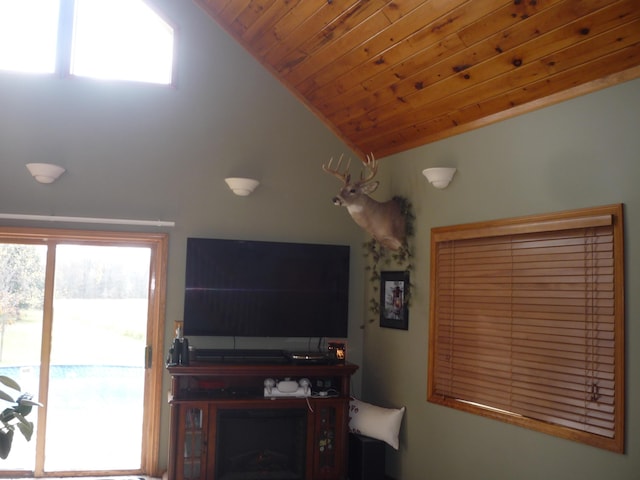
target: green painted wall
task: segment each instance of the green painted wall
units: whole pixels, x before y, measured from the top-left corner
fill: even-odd
[[[411,198],[416,211],[416,249],[413,298],[408,332],[370,327],[365,330],[363,397],[386,406],[407,406],[407,411],[401,434],[401,446],[398,452],[387,449],[388,471],[394,478],[405,480],[483,480],[594,479],[628,480],[640,478],[640,324],[640,297],[635,294],[640,288],[640,158],[640,79],[401,154],[389,159],[392,164],[392,190]],[[572,209],[614,203],[625,203],[627,361],[626,366],[626,454],[620,455],[432,404],[426,402],[430,232],[432,227]],[[454,166],[459,170],[447,190],[437,190],[428,184],[421,171],[430,166]]]

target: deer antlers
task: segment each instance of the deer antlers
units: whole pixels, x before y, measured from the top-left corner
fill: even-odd
[[[351,159],[348,160],[347,166],[343,174],[339,172],[342,161],[344,155],[342,153],[338,160],[336,168],[334,169],[330,168],[333,161],[333,157],[332,156],[328,164],[329,165],[322,165],[322,168],[325,172],[330,174],[341,180],[346,184],[349,182],[350,178],[349,170],[351,161]]]
[[[322,169],[326,172],[334,176],[344,182],[345,185],[349,183],[350,177],[349,169],[350,169],[351,158],[348,159],[347,165],[343,173],[340,173],[340,169],[344,155],[342,153],[339,158],[335,169],[330,168],[333,161],[333,156],[327,165],[322,165]],[[373,179],[377,173],[378,166],[379,165],[372,152],[371,156],[366,155],[366,160],[362,160],[364,168],[361,174],[359,184],[363,184]],[[368,169],[370,173],[365,179],[364,175],[364,169]]]
[[[366,155],[366,161],[362,162],[364,166],[370,170],[370,174],[364,179],[363,176],[364,170],[361,174],[361,178],[360,183],[365,183],[369,181],[374,178],[377,173],[378,163],[375,159],[373,153],[370,155],[372,156]]]

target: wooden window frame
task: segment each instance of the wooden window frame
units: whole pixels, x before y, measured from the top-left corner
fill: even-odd
[[[625,322],[623,220],[623,204],[453,226],[433,228],[431,232],[430,307],[427,401],[620,453],[624,453],[624,326]],[[525,266],[517,257],[519,246],[550,245],[550,241],[571,242],[572,254],[562,253],[554,247],[548,263],[530,248]],[[606,252],[594,254],[593,242],[603,242]],[[496,243],[504,244],[505,253],[496,253]],[[577,351],[571,354],[565,346],[574,342]],[[484,243],[491,243],[492,254],[487,253]],[[506,255],[503,261],[493,255]],[[462,259],[463,252],[473,259]]]

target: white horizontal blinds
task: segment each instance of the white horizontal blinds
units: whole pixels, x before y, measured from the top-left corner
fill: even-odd
[[[510,226],[497,230],[528,232],[490,236],[483,231],[474,231],[480,238],[469,238],[468,231],[451,232],[440,235],[445,241],[435,241],[433,300],[431,358],[430,400],[447,404],[463,402],[469,406],[490,408],[492,417],[503,415],[516,424],[534,420],[609,439],[616,437],[616,380],[615,373],[616,351],[616,323],[614,222],[609,214],[591,221],[580,220],[578,228],[545,230],[544,223],[523,228]],[[570,227],[578,225],[574,221],[564,224]]]

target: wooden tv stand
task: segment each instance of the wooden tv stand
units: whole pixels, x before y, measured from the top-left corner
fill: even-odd
[[[171,376],[170,414],[171,418],[168,472],[168,480],[219,480],[216,465],[217,424],[219,415],[225,411],[252,410],[293,409],[306,412],[306,442],[304,471],[301,477],[305,480],[343,480],[347,479],[348,415],[350,392],[350,378],[359,367],[351,363],[330,365],[306,364],[225,364],[201,363],[188,366],[169,366],[168,371]],[[311,381],[313,395],[305,398],[284,397],[270,398],[264,396],[264,381],[268,378],[298,380],[305,377]]]

